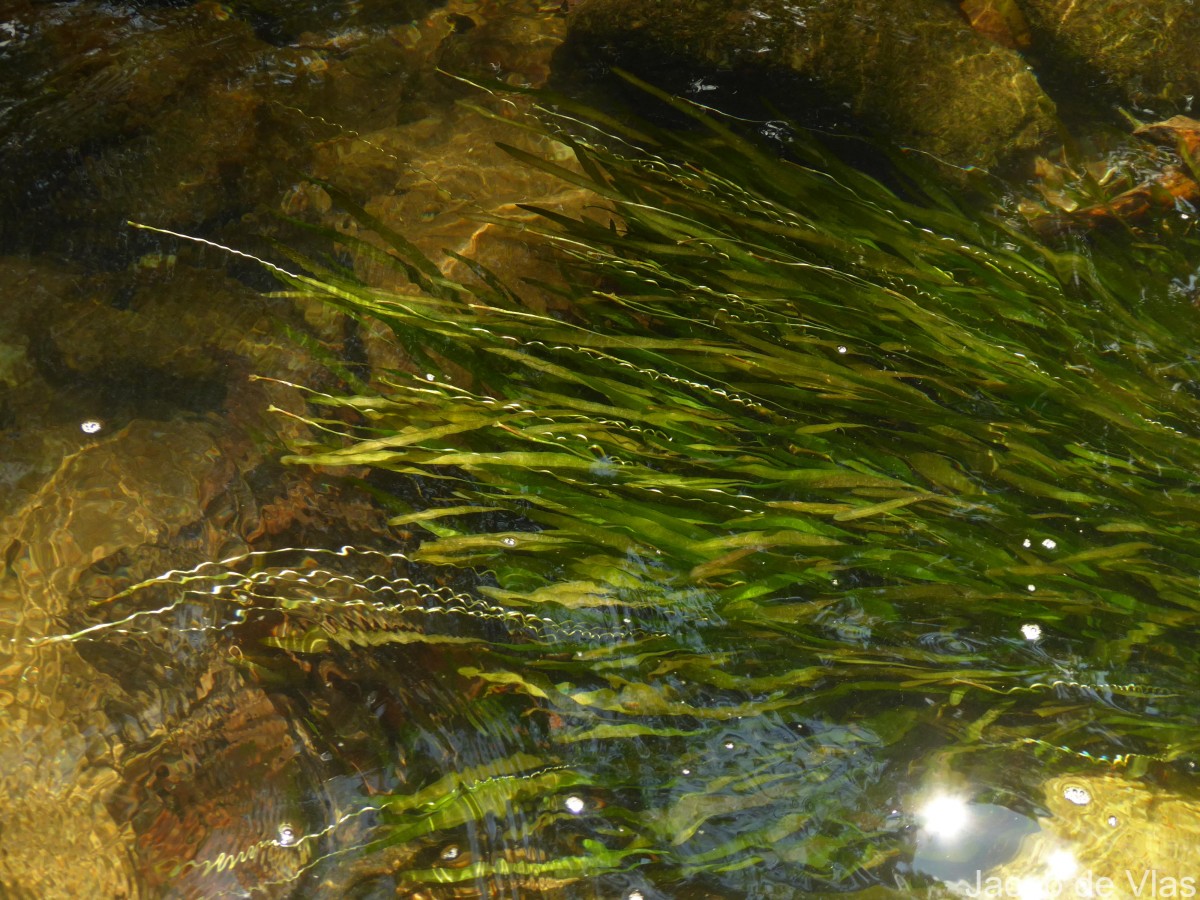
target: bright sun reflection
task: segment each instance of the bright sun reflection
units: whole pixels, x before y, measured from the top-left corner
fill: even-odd
[[[1021,879],[1018,885],[1018,890],[1017,895],[1020,900],[1047,900],[1047,896],[1046,887],[1043,879],[1033,876],[1028,876]]]
[[[961,835],[968,825],[970,818],[967,802],[961,798],[944,795],[938,795],[925,803],[918,815],[924,829],[932,835],[942,839],[949,840]]]
[[[1079,868],[1078,862],[1072,852],[1066,849],[1060,848],[1050,853],[1047,859],[1047,867],[1050,878],[1056,880],[1064,880],[1070,878],[1076,874]]]

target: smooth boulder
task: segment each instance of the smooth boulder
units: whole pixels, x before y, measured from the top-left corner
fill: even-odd
[[[582,0],[573,9],[568,40],[559,55],[563,70],[621,67],[660,83],[673,77],[703,101],[704,73],[732,76],[764,92],[789,115],[808,120],[822,110],[841,116],[848,112],[857,123],[954,167],[991,167],[1040,142],[1056,128],[1055,108],[1020,54],[977,33],[956,7],[941,0],[847,0],[839,3],[729,0]]]

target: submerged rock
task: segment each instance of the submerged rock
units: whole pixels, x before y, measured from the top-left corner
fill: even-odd
[[[751,79],[790,115],[805,119],[818,110],[849,111],[860,123],[953,166],[991,166],[1042,141],[1055,127],[1055,108],[1020,55],[974,31],[964,16],[950,4],[936,0],[848,0],[839,3],[705,0],[684,5],[664,0],[581,0],[572,15],[569,37],[562,56],[565,65],[591,67],[621,66],[659,82],[675,73],[673,86],[702,100],[712,73]]]
[[[1200,805],[1195,796],[1149,785],[1137,779],[1115,772],[1062,776],[1049,779],[1044,786],[1046,814],[1038,819],[1040,830],[1026,838],[1016,858],[1002,867],[979,874],[985,891],[992,885],[1019,886],[1019,893],[963,893],[967,896],[1076,897],[1194,896],[1196,884],[1195,849],[1200,838]]]
[[[571,214],[596,201],[593,195],[518,160],[498,146],[501,142],[569,166],[571,156],[566,146],[532,135],[502,121],[488,119],[471,110],[452,109],[441,115],[407,125],[330,143],[322,150],[313,166],[318,177],[346,185],[372,215],[407,238],[450,277],[472,284],[474,277],[465,265],[447,256],[447,251],[475,259],[515,286],[521,277],[553,278],[554,268],[543,245],[517,227],[519,223],[539,223],[539,216],[520,207],[527,203]],[[358,272],[370,284],[396,285],[404,280],[399,270],[363,258]],[[344,230],[369,236],[362,227],[347,221]]]
[[[1023,49],[1029,46],[1032,38],[1028,25],[1015,0],[961,0],[960,7],[970,23],[972,28],[994,42],[1013,49]]]
[[[317,366],[278,331],[290,316],[218,273],[178,264],[125,278],[0,257],[0,288],[9,301],[0,314],[4,366],[0,380],[0,779],[0,894],[17,898],[211,896],[223,891],[283,897],[314,844],[281,846],[278,830],[289,823],[298,833],[319,827],[303,817],[298,798],[315,794],[297,716],[230,664],[236,618],[180,603],[158,618],[136,618],[142,607],[104,602],[134,581],[278,541],[308,543],[380,528],[382,515],[357,493],[343,503],[339,488],[307,470],[285,468],[272,461],[278,444],[303,433],[296,420],[269,413],[268,406],[303,410],[297,391],[280,383],[248,380],[250,371],[296,381],[319,381]]]
[[[322,829],[329,763],[314,748],[301,711],[230,663],[240,650],[236,608],[205,620],[202,609],[181,607],[88,637],[70,637],[146,608],[102,602],[142,579],[255,548],[389,542],[384,513],[367,496],[315,471],[275,463],[280,447],[303,436],[303,426],[268,409],[303,412],[302,395],[283,381],[322,387],[329,375],[298,347],[297,334],[353,358],[342,323],[259,296],[223,273],[188,264],[204,254],[112,225],[125,217],[190,231],[202,223],[233,222],[261,203],[272,205],[314,152],[339,175],[335,151],[372,158],[368,173],[347,167],[351,188],[391,198],[398,181],[417,203],[438,204],[438,226],[459,217],[457,237],[430,236],[431,250],[471,243],[483,225],[464,221],[465,193],[488,193],[487,179],[469,181],[478,149],[448,128],[438,136],[467,162],[442,175],[456,197],[425,191],[404,164],[437,165],[438,150],[416,144],[395,147],[405,159],[381,155],[362,135],[387,139],[398,130],[407,84],[452,31],[445,13],[417,25],[403,20],[426,8],[425,2],[328,5],[329,18],[286,17],[283,4],[253,3],[235,12],[217,5],[21,5],[0,51],[0,73],[36,88],[16,98],[0,122],[0,160],[12,163],[10,218],[0,230],[6,248],[36,244],[44,233],[75,260],[0,256],[0,441],[0,895],[33,897],[288,896]],[[538,20],[531,6],[506,29],[478,27],[470,43],[496,49],[493,59],[528,81],[545,72],[548,49],[527,58],[520,42]],[[308,184],[289,206],[322,202],[320,189]],[[96,234],[104,237],[92,268],[78,263]],[[454,8],[474,15],[485,5],[462,2]],[[336,139],[318,150],[313,130]],[[503,202],[533,197],[516,186]]]
[[[1148,107],[1160,114],[1177,111],[1200,91],[1200,7],[1192,0],[1139,0],[1136,4],[1119,0],[1019,0],[1035,35],[1034,50],[1061,67],[1068,76],[1091,72],[1094,87],[1105,88],[1128,102]]]
[[[423,59],[401,40],[413,16],[426,10],[425,0],[410,3],[310,4],[287,11],[284,4],[259,2],[232,9],[216,3],[181,4],[41,4],[16,10],[0,53],[0,161],[10,176],[0,190],[7,208],[21,211],[0,221],[0,242],[9,246],[66,247],[74,258],[93,244],[104,244],[96,263],[112,264],[111,235],[125,219],[209,234],[216,223],[230,228],[246,210],[271,206],[310,153],[314,123],[341,121],[355,126],[394,121],[407,99],[406,86]]]

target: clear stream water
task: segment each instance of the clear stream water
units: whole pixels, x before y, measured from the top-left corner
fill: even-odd
[[[966,698],[913,683],[901,690],[804,707],[802,689],[836,686],[841,665],[893,628],[875,607],[812,613],[804,632],[728,633],[702,591],[655,615],[638,612],[638,652],[598,651],[591,683],[564,647],[577,637],[488,601],[477,575],[411,563],[412,535],[388,526],[379,495],[393,491],[415,506],[442,497],[435,483],[373,477],[374,495],[337,472],[292,470],[277,463],[283,442],[304,440],[304,426],[267,408],[305,411],[294,384],[335,385],[324,363],[405,365],[390,345],[331,311],[262,296],[274,283],[261,267],[216,249],[130,228],[129,219],[268,255],[273,238],[322,246],[278,217],[344,227],[328,194],[304,175],[323,177],[405,221],[423,248],[484,244],[472,213],[510,210],[529,196],[572,198],[486,150],[497,137],[454,105],[464,93],[435,67],[538,85],[566,25],[558,2],[163,3],[15,2],[0,17],[0,639],[0,894],[13,897],[660,897],[941,896],[955,880],[986,896],[1089,896],[1191,896],[1200,877],[1200,817],[1188,756],[1120,760],[1159,716],[1179,724],[1191,715],[1179,694],[1194,664],[1191,611],[1131,613],[1127,635],[1100,635],[1105,623],[1057,632],[1001,615],[989,627],[939,627],[914,638],[914,652],[1023,659],[1024,681]],[[647,706],[646,720],[581,728],[536,693],[573,678],[577,703]],[[1037,693],[1045,739],[1021,731],[956,765],[970,734]],[[1128,735],[1097,724],[1085,750],[1056,739],[1100,708],[1128,722]],[[1009,536],[1048,559],[1072,540],[1069,524]],[[623,671],[657,674],[692,715],[663,708]],[[598,647],[630,625],[629,611],[609,609],[585,626]],[[718,659],[759,688],[730,690],[696,661]],[[891,746],[881,705],[920,725]],[[502,667],[532,674],[524,685],[485,677]],[[653,562],[630,559],[630,579],[654,579]],[[338,644],[334,619],[369,637]],[[530,261],[500,240],[492,261]],[[177,574],[126,595],[121,591],[170,570]],[[638,843],[648,822],[666,844]]]

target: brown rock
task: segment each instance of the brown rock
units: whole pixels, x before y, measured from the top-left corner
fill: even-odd
[[[573,13],[563,60],[585,65],[617,65],[652,78],[670,68],[735,74],[767,86],[781,81],[801,87],[778,99],[789,114],[804,116],[820,101],[833,109],[847,109],[865,126],[954,166],[991,166],[1018,151],[1033,146],[1055,126],[1054,108],[1020,55],[973,31],[958,9],[939,0],[846,0],[842,2],[730,2],[708,0],[684,4],[663,0],[582,0]]]
[[[1035,45],[1047,58],[1066,61],[1067,67],[1087,69],[1097,73],[1128,102],[1164,108],[1177,107],[1200,90],[1200,7],[1192,0],[1018,0],[1036,36]]]

